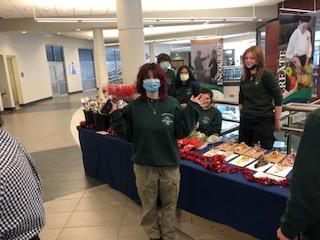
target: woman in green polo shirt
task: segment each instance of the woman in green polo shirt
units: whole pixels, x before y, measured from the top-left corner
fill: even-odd
[[[147,63],[141,67],[137,76],[136,88],[141,97],[129,103],[122,112],[116,109],[114,102],[111,111],[111,127],[116,131],[117,135],[133,143],[134,152],[133,157],[137,189],[142,205],[142,217],[141,224],[150,239],[163,239],[174,240],[175,230],[175,226],[176,206],[179,193],[180,176],[179,167],[179,152],[176,139],[183,138],[189,135],[198,121],[201,101],[201,95],[194,97],[192,96],[185,109],[182,109],[178,101],[174,98],[167,95],[167,78],[164,72],[159,65],[152,63]],[[160,209],[157,205],[158,195],[161,201]],[[161,218],[158,216],[161,212]]]
[[[241,81],[239,96],[240,124],[239,131],[239,142],[244,142],[248,145],[251,146],[260,142],[262,148],[271,149],[275,139],[273,133],[276,130],[280,130],[280,120],[282,109],[282,94],[277,80],[272,72],[265,68],[264,58],[262,50],[256,46],[252,46],[245,51],[243,55],[243,64],[244,72]]]

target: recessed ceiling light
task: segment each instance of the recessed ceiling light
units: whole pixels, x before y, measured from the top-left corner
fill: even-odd
[[[47,12],[50,10],[48,8],[44,8],[44,11]]]
[[[28,32],[27,31],[23,31],[20,33],[24,34]]]
[[[60,35],[62,33],[59,32],[56,34]]]
[[[261,22],[263,20],[260,18],[257,20]]]
[[[79,27],[77,30],[76,28],[76,31],[80,31]]]

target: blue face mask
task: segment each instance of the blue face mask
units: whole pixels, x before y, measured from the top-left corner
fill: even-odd
[[[169,69],[170,65],[170,63],[166,61],[165,62],[161,62],[160,65],[161,68],[165,71],[167,71]]]
[[[158,90],[160,87],[161,86],[160,81],[159,79],[146,79],[144,80],[143,81],[143,88],[147,91],[154,92],[158,91]]]

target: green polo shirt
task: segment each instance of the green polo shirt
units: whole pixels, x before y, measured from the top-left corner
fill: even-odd
[[[179,160],[178,156],[179,152],[176,139],[183,138],[190,134],[199,118],[199,112],[201,108],[199,105],[190,101],[184,111],[177,100],[169,96],[164,100],[156,100],[139,98],[129,103],[122,113],[116,111],[111,114],[111,128],[121,137],[133,143],[134,151],[133,160],[136,164],[151,166],[175,166],[179,165]]]
[[[242,104],[243,107],[241,113],[241,117],[248,119],[252,119],[269,117],[273,117],[274,106],[282,106],[282,96],[280,88],[277,80],[274,75],[271,71],[266,69],[260,79],[256,79],[253,75],[251,80],[241,81],[239,96],[239,104]]]
[[[213,134],[217,134],[220,135],[222,122],[222,115],[220,111],[216,108],[214,107],[212,107],[206,110],[202,109],[201,109],[200,113],[199,124],[199,128],[196,130],[206,134],[206,136],[209,136]]]

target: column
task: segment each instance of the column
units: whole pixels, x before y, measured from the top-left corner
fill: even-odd
[[[119,35],[120,54],[123,77],[123,83],[127,84],[134,83],[140,66],[145,63],[143,23],[142,22],[142,11],[141,0],[116,0],[117,10],[117,16]]]
[[[154,46],[154,42],[151,42],[148,44],[149,48],[150,62],[150,63],[154,63],[155,61],[155,57]]]
[[[106,63],[105,54],[105,50],[103,33],[102,29],[94,29],[93,32],[93,51],[94,61],[96,80],[97,84],[99,88],[99,95],[100,99],[104,99],[104,96],[101,88],[108,83],[107,65]]]

